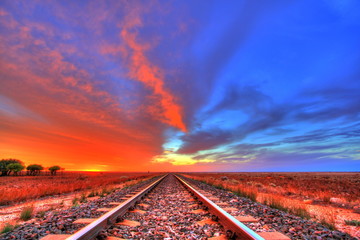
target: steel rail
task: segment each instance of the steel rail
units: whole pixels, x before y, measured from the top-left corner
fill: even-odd
[[[107,228],[109,225],[113,225],[118,217],[124,215],[128,209],[134,206],[138,200],[139,200],[160,183],[167,175],[165,175],[160,178],[151,184],[143,190],[119,205],[100,217],[95,220],[94,221],[65,239],[68,240],[80,240],[95,239],[102,230]]]
[[[205,206],[209,212],[216,216],[219,222],[223,225],[226,230],[226,234],[228,238],[232,239],[261,240],[265,239],[259,235],[235,218],[221,208],[212,201],[199,192],[183,179],[179,175],[175,175],[176,177],[190,192],[194,196]]]

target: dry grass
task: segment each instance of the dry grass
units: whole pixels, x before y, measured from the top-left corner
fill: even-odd
[[[17,225],[13,225],[8,223],[7,222],[1,230],[0,229],[0,234],[9,232],[13,230],[17,227]]]
[[[223,189],[229,190],[238,195],[242,197],[245,197],[250,199],[254,201],[256,201],[257,196],[257,192],[255,191],[250,187],[246,185],[245,186],[241,186],[239,185],[239,181],[232,179],[228,179],[224,180],[220,178],[215,178],[211,177],[209,178],[198,176],[191,175],[190,177],[192,178],[214,186],[218,188]]]
[[[256,184],[252,182],[248,182],[245,184],[241,184],[238,180],[234,179],[224,176],[217,178],[212,177],[208,178],[200,176],[191,175],[192,179],[196,179],[219,188],[229,190],[239,196],[247,198],[255,202],[259,202],[274,208],[287,212],[294,214],[303,218],[310,219],[311,217],[309,212],[307,211],[306,206],[297,204],[292,204],[286,201],[282,198],[275,195],[263,195],[259,196],[259,192],[255,186],[263,187],[263,185]]]
[[[268,195],[266,196],[262,196],[260,201],[258,201],[273,208],[281,210],[301,217],[305,219],[311,219],[311,215],[307,209],[306,205],[304,204],[295,203],[293,202],[284,200],[284,198],[274,195]]]
[[[360,221],[354,220],[345,220],[345,224],[355,226],[360,226]]]
[[[192,173],[185,176],[204,182],[217,187],[232,191],[236,194],[267,205],[273,208],[285,211],[304,218],[316,220],[331,229],[336,229],[337,213],[332,209],[337,208],[354,208],[360,206],[360,173]],[[321,211],[313,211],[310,205],[315,203],[319,206],[329,206]]]
[[[202,181],[208,182],[214,185],[236,185],[243,190],[247,192],[251,192],[256,194],[261,193],[270,193],[276,195],[285,196],[294,199],[304,200],[309,199],[315,202],[326,204],[333,204],[344,207],[350,207],[356,205],[360,205],[360,173],[200,173],[188,174],[193,178]]]
[[[56,176],[14,176],[0,177],[0,206],[7,205],[27,200],[37,199],[41,197],[73,192],[84,190],[89,190],[101,187],[107,188],[105,186],[113,184],[119,184],[130,180],[154,176],[156,174],[140,173],[110,173],[88,172],[65,172]]]
[[[321,224],[325,226],[331,230],[335,230],[336,228],[336,215],[337,215],[335,211],[330,210],[322,214],[322,216],[316,216],[316,218]]]
[[[33,216],[34,210],[34,206],[30,206],[23,208],[20,215],[20,219],[24,221],[26,221],[32,218]]]

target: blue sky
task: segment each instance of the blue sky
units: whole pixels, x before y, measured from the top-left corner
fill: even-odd
[[[261,1],[145,1],[51,2],[1,1],[0,6],[1,65],[0,70],[0,122],[2,158],[12,157],[19,158],[28,163],[33,162],[60,161],[65,168],[75,170],[88,169],[109,170],[230,171],[360,171],[360,4],[357,0],[331,1]],[[80,168],[74,164],[78,158],[85,164]]]

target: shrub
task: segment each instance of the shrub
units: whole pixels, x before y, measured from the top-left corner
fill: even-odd
[[[222,176],[220,179],[223,181],[229,180],[230,179],[226,176]]]
[[[26,167],[20,163],[10,163],[12,164],[8,164],[7,167],[9,171],[13,172],[15,176],[17,176],[19,171],[20,172]]]
[[[73,206],[78,206],[79,198],[75,197],[72,199],[72,202]]]
[[[37,212],[37,217],[39,218],[43,218],[45,216],[46,212],[47,211],[41,211]]]
[[[82,181],[83,181],[87,179],[88,177],[87,176],[79,175],[80,176],[76,179]]]
[[[320,223],[326,227],[331,230],[336,230],[335,224],[326,220],[325,218],[322,218],[320,222]]]
[[[309,212],[303,207],[295,207],[291,208],[290,212],[295,215],[299,216],[306,219],[311,219],[311,216]]]
[[[79,200],[80,203],[84,203],[87,202],[86,194],[84,193],[82,193]]]
[[[0,166],[1,176],[6,176],[10,174],[12,170],[13,169],[9,169],[9,165],[12,164],[18,164],[22,166],[23,166],[23,165],[22,161],[15,159],[1,159],[0,162]],[[16,168],[17,170],[17,167]]]
[[[2,230],[0,231],[1,235],[2,233],[6,233],[11,231],[15,229],[13,228],[17,227],[11,224],[7,223],[6,223]]]
[[[269,206],[269,207],[277,209],[285,212],[289,212],[290,213],[306,219],[311,219],[311,216],[307,209],[302,206],[292,206],[292,207],[284,205],[284,203],[280,200],[278,200],[273,197],[270,197],[264,200],[264,204]]]
[[[329,204],[330,203],[331,203],[330,199],[332,198],[328,195],[324,195],[323,197],[322,195],[322,201]]]
[[[360,226],[360,221],[354,220],[345,220],[345,224],[348,225],[356,226]]]
[[[111,193],[115,190],[115,188],[111,188],[103,187],[100,194],[100,197],[103,197]]]
[[[88,195],[87,197],[93,197],[98,195],[98,192],[94,191],[93,189]]]
[[[288,212],[288,208],[287,208],[279,201],[272,197],[268,197],[270,198],[265,199],[264,204],[269,206],[269,207],[273,208],[286,212]]]
[[[21,220],[26,221],[32,218],[33,213],[34,209],[34,207],[32,206],[26,206],[28,207],[24,207],[21,212],[20,217]]]
[[[61,169],[61,167],[56,165],[54,166],[52,166],[48,168],[51,173],[51,175],[56,175],[56,172]]]
[[[220,184],[213,185],[214,187],[221,190],[225,190],[224,186],[220,183]]]
[[[41,171],[45,168],[41,165],[37,164],[30,164],[32,165],[27,166],[28,174],[34,176],[38,175],[40,174],[40,170]]]
[[[256,192],[252,191],[247,191],[243,190],[240,188],[238,188],[238,190],[234,192],[237,195],[241,197],[249,198],[251,200],[255,202],[256,202],[257,196]]]

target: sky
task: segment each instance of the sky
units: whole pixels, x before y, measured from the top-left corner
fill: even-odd
[[[133,171],[360,171],[360,2],[356,0],[313,0],[291,1],[286,0],[186,1],[161,0],[135,1],[30,1],[4,0],[0,3],[0,159],[13,158],[22,160],[26,165],[36,163],[46,166],[59,165],[67,170]]]

